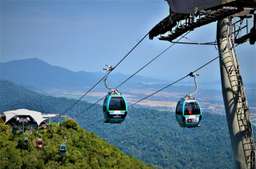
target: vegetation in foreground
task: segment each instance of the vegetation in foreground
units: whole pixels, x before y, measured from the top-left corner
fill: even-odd
[[[143,163],[123,153],[118,149],[99,138],[94,134],[86,131],[78,126],[78,124],[73,120],[67,120],[60,124],[50,124],[47,128],[34,131],[27,131],[24,133],[13,133],[10,126],[6,125],[2,122],[0,122],[0,169],[104,169],[120,169],[150,169],[151,167],[147,166]],[[66,153],[60,152],[60,145],[64,145],[66,145]],[[43,142],[43,147],[37,146],[37,140],[40,140],[41,138]]]

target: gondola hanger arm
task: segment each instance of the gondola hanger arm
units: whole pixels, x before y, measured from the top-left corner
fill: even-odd
[[[189,96],[192,97],[196,94],[198,89],[198,85],[197,82],[196,77],[200,75],[199,74],[194,72],[190,72],[188,75],[194,79],[195,88],[194,89],[192,92],[190,92]]]
[[[111,65],[104,65],[106,66],[102,69],[106,72],[106,75],[104,79],[104,84],[106,89],[107,89],[111,92],[114,90],[116,90],[110,87],[109,86],[107,82],[108,76],[114,69],[115,68]]]

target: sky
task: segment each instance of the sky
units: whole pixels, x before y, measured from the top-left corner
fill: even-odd
[[[75,71],[82,71],[97,72],[101,71],[105,64],[114,65],[121,59],[140,38],[162,19],[167,16],[169,11],[167,3],[163,0],[0,0],[0,62],[30,58],[39,58],[51,64],[63,67]],[[182,76],[211,59],[217,56],[217,50],[212,46],[191,46],[177,45],[172,48],[155,62],[144,70],[140,75],[161,79],[169,81],[174,80]],[[168,42],[160,41],[157,39],[151,40],[147,39],[114,71],[126,74],[131,74],[156,55],[171,44]],[[256,58],[256,45],[252,46],[245,44],[237,49],[243,77],[246,82],[255,82]],[[207,26],[197,29],[188,35],[188,39],[199,42],[208,41],[214,41],[216,38],[216,22]],[[199,80],[203,82],[216,82],[220,81],[218,60],[200,72],[200,76]]]

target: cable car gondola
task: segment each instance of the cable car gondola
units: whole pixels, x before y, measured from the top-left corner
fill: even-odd
[[[200,106],[197,100],[194,98],[190,96],[185,96],[185,97],[180,99],[177,104],[176,109],[176,119],[180,126],[183,127],[191,128],[194,127],[198,127],[202,117],[202,113],[200,109]]]
[[[36,141],[36,148],[41,149],[44,147],[44,143],[42,138],[37,138]]]
[[[103,104],[104,122],[107,123],[119,123],[123,122],[127,114],[128,108],[127,103],[124,97],[118,90],[114,88],[110,88],[107,83],[107,80],[108,76],[113,69],[115,68],[110,65],[106,65],[106,67],[102,69],[104,70],[108,73],[107,74],[104,80],[105,87],[110,91],[105,98]]]
[[[59,148],[59,152],[61,155],[62,156],[66,155],[67,149],[67,147],[65,143],[61,144],[60,144]]]
[[[196,93],[198,88],[196,80],[196,76],[198,76],[198,74],[194,74],[192,71],[189,75],[191,77],[193,77],[194,81],[195,87],[194,91],[190,94],[185,96],[185,97],[180,99],[177,104],[176,109],[176,119],[180,126],[183,127],[190,128],[195,127],[199,127],[199,124],[202,118],[202,114],[199,103],[198,102],[192,95]]]
[[[127,114],[128,109],[125,98],[116,90],[112,90],[114,91],[109,92],[107,96],[105,97],[103,105],[104,118],[104,122],[107,123],[119,123],[123,122]]]

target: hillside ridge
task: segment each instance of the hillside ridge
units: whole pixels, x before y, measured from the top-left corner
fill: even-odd
[[[142,162],[132,157],[127,155],[114,146],[109,144],[105,141],[94,134],[83,129],[72,119],[68,119],[60,123],[50,123],[47,128],[38,129],[33,131],[17,132],[12,131],[10,126],[6,125],[1,121],[0,124],[0,169],[11,168],[42,169],[99,169],[103,168],[110,169],[114,168],[121,169],[151,169],[152,167],[148,166]],[[65,152],[59,147],[65,145]],[[40,147],[37,145],[40,139]]]

